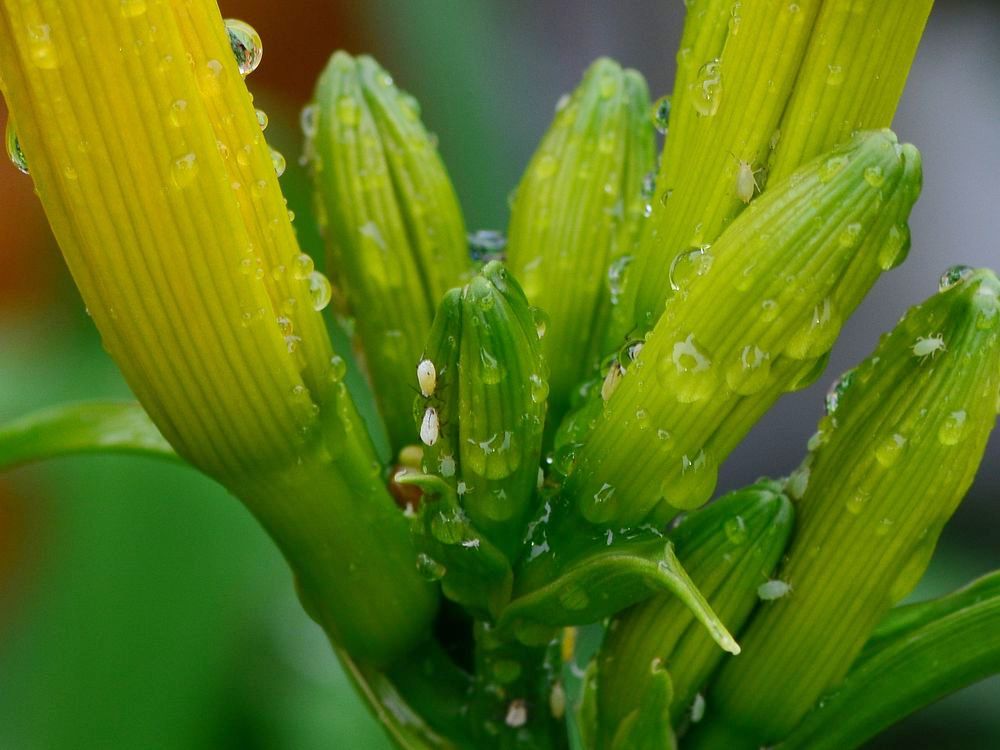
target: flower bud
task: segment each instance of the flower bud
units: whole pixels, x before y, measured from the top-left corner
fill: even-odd
[[[590,66],[576,92],[560,101],[555,120],[539,146],[517,188],[509,231],[508,263],[521,282],[529,301],[545,310],[549,318],[543,345],[551,370],[551,418],[558,418],[567,408],[570,391],[596,363],[610,308],[610,291],[607,279],[609,265],[633,250],[644,213],[643,177],[654,167],[654,138],[647,87],[640,73],[623,69],[613,61],[602,57]]]
[[[779,577],[793,587],[794,595],[769,604],[755,617],[745,635],[746,656],[723,669],[709,699],[712,733],[744,737],[747,748],[782,740],[824,692],[838,684],[889,607],[910,592],[923,573],[942,528],[966,492],[981,461],[997,412],[997,395],[1000,388],[1000,282],[991,271],[967,271],[944,280],[950,287],[908,312],[867,361],[858,368],[822,423],[806,465],[796,533]]]
[[[414,410],[425,445],[424,471],[440,477],[451,487],[472,524],[511,560],[516,558],[528,514],[533,512],[548,388],[546,367],[542,354],[534,314],[516,281],[498,262],[491,262],[462,289],[450,292],[442,302],[423,356],[416,357],[418,387],[429,388],[431,367],[435,373],[433,393],[416,397]]]
[[[464,226],[456,194],[430,136],[421,123],[417,101],[394,86],[391,76],[369,57],[354,58],[341,51],[333,56],[317,86],[307,152],[316,189],[318,219],[327,243],[328,268],[354,318],[358,339],[392,443],[397,448],[413,440],[414,431],[408,417],[412,395],[409,378],[400,377],[417,362],[439,300],[446,291],[468,279],[470,270]]]
[[[920,157],[912,146],[898,144],[891,131],[868,132],[812,162],[770,190],[739,216],[712,247],[694,248],[671,265],[671,281],[676,290],[660,320],[617,385],[567,480],[568,493],[578,499],[581,512],[592,523],[638,524],[649,518],[659,522],[706,502],[715,488],[718,466],[782,393],[808,385],[819,373],[843,323],[881,273],[904,258],[909,234],[905,223],[920,188]]]
[[[738,632],[758,602],[759,586],[765,585],[784,552],[793,527],[793,508],[785,496],[765,483],[734,492],[689,516],[669,535],[690,577],[728,627]],[[610,741],[641,707],[640,698],[646,691],[645,686],[656,679],[658,670],[669,673],[673,686],[673,702],[665,710],[665,722],[676,727],[709,674],[726,658],[683,604],[674,597],[656,597],[623,612],[612,620],[598,658],[598,692],[600,732]]]

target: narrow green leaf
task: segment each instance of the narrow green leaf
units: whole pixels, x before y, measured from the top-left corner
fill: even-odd
[[[958,594],[961,604],[951,598],[916,606],[932,615],[890,639],[872,656],[861,661],[838,687],[821,699],[814,709],[779,747],[785,750],[847,750],[858,746],[898,720],[958,689],[1000,672],[1000,599],[994,574],[987,590],[972,598]]]
[[[737,218],[711,248],[700,248],[678,258],[669,271],[676,290],[659,322],[644,342],[627,345],[632,362],[609,397],[565,484],[590,523],[638,524],[650,519],[663,523],[682,509],[698,507],[710,497],[716,485],[718,467],[754,424],[784,392],[802,387],[818,376],[843,323],[881,273],[901,261],[908,246],[907,217],[920,189],[920,155],[912,146],[899,144],[891,131],[867,132],[808,164],[762,196]]]
[[[596,363],[610,307],[611,293],[607,278],[610,264],[633,250],[644,214],[643,178],[654,166],[654,135],[646,83],[638,71],[626,70],[604,57],[590,66],[576,92],[560,101],[555,120],[539,146],[517,188],[509,231],[508,262],[532,304],[542,307],[549,317],[543,347],[552,372],[550,418],[559,418],[565,410],[571,390]]]
[[[841,383],[811,444],[813,451],[790,484],[800,496],[796,534],[779,577],[790,584],[794,593],[762,610],[745,633],[746,655],[722,669],[708,699],[708,724],[725,727],[725,734],[740,736],[746,748],[777,742],[787,735],[821,695],[839,683],[888,609],[908,593],[922,576],[942,528],[957,507],[975,475],[996,418],[1000,380],[1000,282],[992,272],[966,270],[945,276],[943,291],[908,312],[894,331],[884,338],[872,356]]]
[[[52,407],[17,419],[0,426],[0,469],[61,456],[80,453],[126,453],[177,461],[181,460],[162,436],[140,405],[133,402],[92,402]]]
[[[678,560],[672,541],[651,528],[631,531],[618,540],[610,529],[601,535],[600,543],[580,546],[582,553],[561,561],[555,574],[545,568],[522,568],[511,604],[504,610],[499,627],[511,630],[522,640],[531,643],[539,632],[544,639],[552,628],[596,622],[646,598],[653,592],[664,592],[676,596],[701,624],[722,649],[739,654],[740,648]]]

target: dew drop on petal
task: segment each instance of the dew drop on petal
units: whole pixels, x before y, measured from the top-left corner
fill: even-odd
[[[232,51],[236,60],[239,71],[244,78],[256,70],[262,59],[263,50],[261,38],[254,28],[245,22],[235,19],[227,19],[225,23]]]

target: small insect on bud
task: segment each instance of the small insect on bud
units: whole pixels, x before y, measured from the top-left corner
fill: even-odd
[[[736,190],[737,197],[745,204],[749,204],[755,192],[759,192],[760,188],[756,179],[756,175],[763,170],[760,168],[754,170],[750,162],[737,159]]]
[[[758,598],[763,601],[770,601],[782,598],[791,592],[792,588],[790,584],[784,581],[776,579],[771,579],[760,585],[757,590]]]
[[[420,437],[423,443],[428,446],[433,446],[438,440],[440,426],[437,411],[432,407],[428,407],[424,413],[420,428]]]
[[[437,382],[437,375],[434,363],[429,359],[422,359],[417,367],[417,378],[422,397],[428,398],[434,395]]]

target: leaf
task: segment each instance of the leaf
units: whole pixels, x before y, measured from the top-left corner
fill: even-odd
[[[140,405],[133,402],[90,402],[53,407],[36,412],[0,426],[0,469],[67,455],[83,453],[126,453],[176,461],[182,461],[162,436]]]
[[[861,660],[838,687],[819,701],[813,710],[779,747],[783,750],[845,750],[858,746],[898,720],[953,691],[1000,672],[1000,593],[997,589],[998,572],[946,598],[906,608],[905,621],[909,627],[902,627],[893,635],[885,634],[877,652]],[[897,624],[904,622],[902,614]]]
[[[675,554],[673,543],[652,531],[637,533],[633,538],[619,542],[612,542],[603,550],[589,553],[567,564],[559,575],[538,588],[514,599],[504,611],[499,624],[500,629],[510,629],[522,639],[533,640],[530,634],[535,627],[550,628],[593,623],[648,597],[653,592],[665,592],[679,597],[723,649],[734,654],[741,652],[739,646],[689,577]]]

